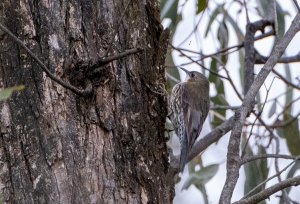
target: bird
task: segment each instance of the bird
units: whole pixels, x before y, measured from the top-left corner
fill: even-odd
[[[202,129],[205,120],[208,114],[210,102],[209,97],[209,82],[207,78],[202,74],[196,71],[189,71],[185,69],[180,67],[187,75],[185,81],[179,83],[174,86],[170,98],[170,112],[169,117],[174,127],[176,133],[179,138],[181,151],[180,156],[179,169],[182,173],[187,162],[188,156],[194,144]]]

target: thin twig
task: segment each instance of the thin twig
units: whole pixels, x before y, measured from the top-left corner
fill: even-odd
[[[295,117],[290,118],[290,119],[283,122],[278,123],[280,124],[277,123],[276,125],[276,123],[272,125],[268,126],[271,128],[274,128],[285,127],[289,125],[295,121],[296,120],[297,120],[300,115],[300,111]]]
[[[300,8],[298,2],[297,4],[297,0],[293,0],[294,4],[296,7],[298,11],[299,12],[300,12]]]
[[[248,11],[247,5],[245,0],[243,0],[243,6],[244,4],[246,14],[247,24],[251,23],[250,22]]]
[[[204,60],[204,59],[219,55],[220,54],[225,54],[225,53],[230,51],[228,50],[236,49],[235,52],[236,51],[241,48],[244,47],[244,42],[241,43],[233,46],[232,46],[225,48],[213,53],[209,54],[201,54],[201,58],[195,61],[200,62]],[[270,36],[274,35],[274,30],[267,32],[256,37],[255,38],[254,40],[257,41]],[[180,51],[190,52],[195,54],[199,54],[199,52],[194,51],[186,49],[173,46],[172,48],[176,50],[182,50]],[[193,61],[191,62],[189,62],[181,64],[181,66],[190,65],[188,64],[194,63]],[[232,53],[233,51],[232,52],[229,53]]]
[[[293,56],[285,56],[281,57],[278,61],[278,63],[284,63],[282,64],[288,63],[299,62],[300,60],[300,55],[299,53]],[[264,64],[267,60],[269,58],[262,55],[256,50],[255,63],[256,64]]]
[[[285,159],[289,159],[294,160],[298,157],[289,155],[275,154],[266,154],[266,155],[250,156],[245,157],[240,161],[240,165],[242,165],[246,163],[261,159],[276,158]]]
[[[227,133],[232,129],[233,125],[234,118],[233,116],[231,117],[225,121],[220,125],[212,130],[212,131],[195,143],[189,155],[188,160],[189,161],[191,160],[198,155],[209,146],[214,143],[216,142]]]
[[[118,53],[112,56],[109,56],[101,58],[94,63],[93,64],[89,63],[86,63],[80,64],[80,67],[87,67],[90,69],[88,70],[93,70],[97,68],[105,65],[115,60],[117,60],[129,55],[138,53],[139,52],[143,49],[140,48],[134,48],[126,50],[124,52]]]
[[[206,67],[202,64],[197,61],[192,59],[191,57],[187,55],[179,49],[178,49],[172,45],[171,44],[172,49],[176,50],[183,56],[187,58],[193,62],[194,63],[195,63],[204,69],[217,76],[224,79],[228,79],[227,78],[213,71]],[[177,66],[180,67],[182,66]]]
[[[232,129],[234,117],[230,117],[230,118],[223,122],[222,124],[215,128],[209,133],[202,138],[194,144],[192,149],[188,157],[188,161],[190,161],[197,156],[208,147],[212,144],[216,142],[227,133]],[[174,159],[171,159],[170,164],[171,167],[172,165],[172,168],[176,169],[177,173],[179,171],[178,167],[179,157],[175,157],[174,155]]]
[[[242,43],[229,47],[222,49],[214,53],[209,54],[205,55],[199,59],[199,61],[203,60],[203,59],[211,57],[222,53],[226,53],[228,51],[232,49],[238,49],[244,47],[245,43],[243,41]],[[259,36],[254,38],[255,41],[257,41],[270,36],[274,35],[274,31],[270,31],[268,32],[267,32]]]
[[[299,100],[300,100],[300,96],[294,99],[284,106],[284,107],[280,113],[279,113],[277,118],[282,115],[290,108],[291,108],[292,105]]]
[[[74,86],[69,83],[58,78],[53,74],[52,74],[48,68],[23,42],[8,29],[2,24],[0,22],[0,28],[6,33],[19,45],[24,49],[25,49],[28,54],[37,62],[48,77],[59,84],[65,88],[70,90],[79,95],[83,96],[87,96],[92,93],[92,86],[91,82],[88,81],[85,89],[81,89]],[[94,69],[98,67],[102,66],[112,61],[117,60],[131,54],[134,54],[142,50],[139,48],[134,48],[132,49],[126,50],[113,56],[110,56],[99,59],[96,63],[92,64],[82,64],[79,66],[86,66],[90,68],[90,69]]]
[[[237,110],[237,109],[241,107],[239,106],[232,106],[218,105],[214,105],[210,107],[210,110],[230,110],[228,109],[233,110]]]
[[[276,44],[268,60],[259,73],[256,77],[245,97],[241,108],[236,111],[234,118],[235,118],[234,123],[231,134],[228,147],[227,160],[227,174],[225,183],[219,200],[219,204],[225,204],[230,203],[234,189],[235,189],[236,183],[239,177],[239,171],[240,167],[239,163],[240,159],[239,153],[240,149],[240,141],[242,132],[242,128],[248,114],[251,110],[253,106],[253,99],[257,94],[257,93],[267,77],[277,62],[284,52],[289,43],[300,29],[300,13],[298,13],[293,20],[291,25],[283,37]]]
[[[253,132],[254,125],[258,119],[261,115],[263,111],[267,100],[269,95],[270,90],[275,79],[275,76],[272,80],[271,84],[270,84],[269,88],[266,88],[266,93],[267,91],[266,95],[265,100],[261,109],[259,113],[257,114],[252,126],[251,127],[250,134],[246,141],[245,145],[244,146],[241,155],[242,153],[241,158],[243,158],[245,156],[246,150],[247,145],[252,135],[252,130]]]
[[[297,177],[287,179],[268,188],[252,196],[233,203],[234,204],[255,204],[268,198],[268,197],[281,190],[292,186],[296,186],[300,184],[300,176],[295,176]]]
[[[166,73],[167,78],[175,82],[176,83],[180,83],[180,81],[173,76],[171,75],[167,72]]]
[[[258,189],[263,185],[265,184],[269,181],[276,177],[285,171],[293,164],[298,160],[299,160],[300,157],[298,156],[295,160],[291,162],[280,171],[267,179],[266,180],[262,182],[246,194],[241,200],[246,198]]]
[[[28,54],[39,64],[42,69],[47,75],[50,78],[54,81],[61,85],[65,88],[70,90],[79,95],[85,96],[90,94],[92,91],[92,85],[90,84],[89,83],[85,90],[81,89],[80,89],[58,78],[53,74],[52,74],[48,68],[32,51],[17,37],[9,30],[2,24],[0,22],[0,28],[6,33],[19,45],[24,49],[25,49]]]
[[[222,66],[224,71],[226,72],[227,78],[228,81],[234,90],[240,100],[243,101],[243,97],[242,96],[237,89],[231,77],[227,68],[222,62],[219,58],[215,57],[212,57],[219,62]]]
[[[283,82],[287,84],[287,85],[299,90],[300,90],[300,89],[299,85],[296,85],[287,80],[287,79],[274,69],[271,71],[278,76],[282,81],[285,81]]]

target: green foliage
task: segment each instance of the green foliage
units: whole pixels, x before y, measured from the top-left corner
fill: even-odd
[[[174,78],[175,80],[169,79],[167,82],[167,88],[166,88],[169,93],[171,93],[172,87],[180,81],[180,77],[178,69],[177,70],[174,64],[173,59],[171,55],[172,54],[168,54],[166,57],[166,61],[165,59],[166,64],[170,65],[171,67],[166,70],[167,74]],[[175,81],[176,79],[178,81]]]
[[[228,104],[225,98],[225,93],[224,84],[222,80],[215,74],[213,74],[218,72],[217,68],[218,64],[217,60],[214,58],[213,57],[211,63],[210,67],[211,71],[208,78],[210,82],[215,84],[215,88],[216,88],[218,94],[216,96],[212,97],[211,98],[212,103],[215,105],[228,105]],[[212,119],[211,123],[213,127],[217,127],[219,125],[224,121],[222,118],[226,118],[226,110],[222,109],[218,109],[214,111],[217,113],[212,115]]]
[[[296,171],[300,169],[300,160],[296,160],[298,161],[295,161],[294,165],[292,166],[288,173],[286,177],[286,179],[291,178],[295,175]],[[287,191],[288,193],[290,190],[290,188],[288,188]]]
[[[219,8],[222,12],[224,16],[224,20],[225,18],[227,22],[231,25],[234,30],[239,43],[243,42],[244,38],[244,35],[241,29],[237,23],[227,11],[227,10],[223,8],[225,7],[219,7]]]
[[[279,127],[276,129],[279,136],[286,139],[287,145],[289,150],[292,155],[300,155],[300,139],[299,122],[298,118],[294,118],[292,115],[292,111],[293,105],[292,103],[293,99],[293,91],[291,90],[288,87],[286,88],[287,92],[285,96],[285,106],[288,107],[285,111],[282,120],[278,119],[276,123],[277,124],[278,124],[283,127]],[[291,77],[292,79],[290,68],[288,64],[286,64],[285,67],[285,73],[287,80],[291,81]]]
[[[229,34],[228,29],[226,23],[227,22],[223,20],[220,24],[217,32],[217,37],[220,45],[220,49],[224,49],[228,47],[229,39]],[[226,65],[228,57],[228,55],[221,55],[221,60],[224,65]]]
[[[234,88],[244,87],[244,69],[245,53],[243,45],[245,38],[244,30],[246,25],[240,25],[238,18],[245,14],[245,5],[240,4],[240,11],[236,13],[230,11],[230,6],[238,1],[228,1],[222,4],[211,1],[213,6],[210,5],[210,1],[202,0],[197,0],[197,6],[195,10],[195,15],[199,14],[196,22],[204,16],[209,15],[209,19],[205,22],[201,21],[190,35],[192,40],[195,34],[195,41],[191,40],[191,43],[197,42],[199,29],[204,30],[204,35],[201,31],[199,37],[200,46],[207,45],[204,42],[208,36],[213,38],[216,49],[215,54],[207,53],[205,48],[202,56],[202,48],[198,53],[186,47],[181,51],[190,56],[186,64],[198,65],[192,61],[196,61],[209,69],[208,79],[215,89],[211,93],[218,93],[211,97],[211,102],[212,106],[226,106],[230,105],[231,95],[225,88],[225,82],[224,78],[220,78],[218,74],[225,76],[224,70],[229,60],[229,53],[237,51],[236,57],[238,57],[236,65],[239,70],[239,78],[234,80],[234,84],[237,80],[241,83]],[[287,147],[292,155],[300,155],[300,141],[299,118],[295,118],[293,108],[299,110],[293,104],[294,95],[293,88],[287,86],[284,104],[280,99],[268,96],[267,100],[270,105],[268,110],[262,110],[263,104],[261,103],[265,98],[261,99],[265,92],[257,93],[255,109],[256,113],[263,111],[261,117],[267,125],[274,122],[268,120],[268,118],[277,119],[274,129],[278,135],[286,140]],[[263,1],[257,0],[257,4],[247,4],[248,9],[248,13],[257,15],[264,19],[272,20],[276,17],[278,22],[275,26],[276,32],[274,43],[270,45],[270,49],[274,46],[277,40],[283,36],[286,28],[285,17],[289,14],[281,8],[280,4],[276,3],[276,16],[271,16],[274,15],[271,4],[274,1],[268,0]],[[205,188],[205,184],[215,175],[218,170],[218,165],[214,164],[203,168],[201,160],[189,165],[189,177],[181,189],[188,189],[192,184],[201,192],[204,198],[204,202],[207,203],[207,197]],[[244,193],[246,194],[267,178],[269,171],[267,164],[268,159],[259,159],[243,165],[246,177],[244,185]],[[268,132],[260,120],[256,120],[253,130],[253,134],[251,138],[251,145],[254,140],[259,141],[252,146],[246,145],[246,156],[255,156],[267,154],[266,148],[258,144],[265,144],[266,138],[270,139],[270,147],[274,143],[268,136]],[[163,12],[162,18],[170,18],[172,21],[172,31],[175,32],[178,23],[181,18],[180,8],[177,12],[178,1],[173,0],[163,0],[163,9],[170,8]],[[212,111],[210,124],[214,128],[221,124],[227,116],[225,109],[214,108]],[[168,79],[168,91],[176,84],[176,80],[180,79],[178,69],[167,69],[168,74],[175,80]],[[287,63],[284,68],[286,80],[292,83],[293,79],[289,65]],[[296,162],[288,172],[287,178],[292,178],[300,166],[299,162]],[[172,58],[171,53],[169,53],[166,60],[169,67],[176,67]],[[226,49],[230,46],[229,41],[234,41],[235,48]],[[253,194],[265,189],[264,185],[251,194]],[[195,171],[195,165],[201,165],[201,170]],[[252,123],[252,117],[247,117],[247,124]],[[250,126],[244,126],[245,134],[248,132]],[[262,34],[258,31],[256,37]],[[184,1],[183,5],[190,1]],[[170,7],[166,7],[168,1]],[[253,23],[256,19],[250,19]],[[231,71],[228,67],[227,73]],[[256,73],[260,69],[255,69]],[[270,148],[267,146],[269,154]],[[241,10],[244,14],[240,15]],[[270,102],[270,98],[275,98],[271,101]],[[244,134],[244,142],[246,137]],[[279,124],[278,128],[276,124]]]
[[[164,18],[169,18],[174,22],[176,20],[177,14],[178,0],[161,0],[160,4],[161,10],[160,8],[161,12],[161,16],[162,20]]]
[[[292,155],[300,155],[300,141],[299,122],[298,118],[295,118],[289,114],[284,114],[283,120],[278,120],[278,124],[280,125],[284,124],[282,127],[277,128],[277,132],[279,136],[286,139],[287,145],[289,150]],[[287,123],[289,124],[285,124],[286,123]]]
[[[178,24],[178,19],[182,19],[178,16],[177,12],[178,2],[178,0],[161,0],[160,5],[161,15],[161,19],[168,18],[171,20],[170,30],[174,32],[176,28],[177,22]]]
[[[220,125],[224,120],[226,117],[226,110],[222,109],[218,109],[214,111],[218,114],[213,114],[212,117],[211,125],[214,127],[216,127]],[[224,94],[217,94],[216,96],[212,97],[211,96],[211,101],[212,101],[214,105],[228,105],[227,101],[226,100]]]
[[[183,185],[182,190],[188,189],[191,185],[194,185],[196,188],[201,189],[210,179],[214,177],[217,172],[218,172],[219,164],[212,164],[202,168],[198,171],[197,171],[190,173],[189,177],[185,182]]]
[[[228,30],[226,23],[227,22],[223,20],[219,25],[219,27],[217,33],[217,37],[221,47],[221,49],[227,48],[228,47],[229,37],[228,39],[229,35]]]
[[[276,98],[273,102],[269,112],[268,117],[272,117],[276,112],[277,102]]]
[[[293,94],[293,89],[291,89],[288,87],[286,87],[285,104],[287,105],[291,103],[292,102],[294,93]],[[286,79],[291,82],[292,80],[291,72],[290,68],[291,67],[287,64],[284,65],[285,69],[284,69],[285,71]],[[291,104],[286,111],[286,113],[291,114],[292,108],[292,104]]]
[[[245,164],[243,167],[245,172],[246,180],[244,184],[244,194],[246,194],[249,192],[259,184],[265,180],[267,178],[269,170],[267,164],[267,160],[263,159],[259,159],[261,160],[256,160]],[[246,150],[246,155],[249,156],[255,156],[255,155],[249,145],[247,143]],[[264,147],[260,145],[258,147],[258,151],[257,155],[265,155],[266,151]],[[250,194],[252,195],[264,189],[266,185],[262,185],[261,187],[256,190],[252,193]],[[245,143],[245,139],[246,141],[245,135],[243,141],[243,146]]]
[[[207,26],[205,32],[205,37],[207,37],[209,31],[210,31],[212,23],[216,20],[216,18],[221,12],[219,8],[220,7],[218,7],[214,9],[211,15]]]
[[[283,10],[282,9],[276,1],[277,15],[278,29],[278,33],[277,33],[279,38],[280,38],[284,35],[285,31],[285,16],[290,14],[287,14],[289,13]]]
[[[161,19],[168,18],[171,20],[171,25],[169,26],[172,36],[175,32],[177,23],[181,19],[179,15],[177,14],[178,0],[162,0],[160,1]],[[174,64],[170,49],[168,52],[166,56],[165,63],[170,66],[166,71],[169,76],[178,81],[180,81],[180,77],[179,73]],[[172,88],[177,82],[171,79],[170,78],[167,82],[167,90],[170,94]]]
[[[24,89],[26,87],[22,85],[18,86],[16,86],[8,88],[5,89],[0,91],[0,101],[2,101],[6,100],[11,97],[12,93],[16,91],[20,91]]]
[[[208,4],[207,0],[198,0],[197,3],[197,12],[196,13],[198,14],[205,10],[207,8]]]
[[[197,163],[200,163],[200,166],[202,166],[201,161],[196,160],[200,160],[199,159],[195,158],[192,162],[189,163],[189,175],[188,179],[184,182],[182,189],[182,190],[186,190],[192,185],[194,185],[201,193],[204,199],[204,203],[207,204],[209,204],[209,201],[208,196],[206,192],[205,184],[212,178],[213,178],[218,171],[219,167],[219,164],[212,164],[205,167],[201,167],[201,169],[197,171],[195,171],[195,166],[196,168]],[[198,158],[200,158],[201,159],[201,157]]]

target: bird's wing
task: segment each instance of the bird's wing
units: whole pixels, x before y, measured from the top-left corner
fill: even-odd
[[[198,94],[196,96],[195,94],[191,95],[191,91],[186,90],[190,87],[187,87],[183,89],[182,105],[184,116],[184,121],[186,128],[187,138],[188,144],[188,148],[190,151],[192,147],[200,133],[202,129],[203,124],[207,116],[209,108],[209,101],[202,96]],[[193,100],[190,99],[193,98]]]

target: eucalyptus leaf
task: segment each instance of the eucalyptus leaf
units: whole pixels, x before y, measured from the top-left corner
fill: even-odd
[[[210,66],[211,73],[210,71],[209,74],[208,80],[211,82],[216,83],[217,80],[219,79],[217,75],[213,73],[217,73],[217,65],[218,63],[216,59],[214,58],[212,58]]]
[[[197,14],[198,14],[203,11],[207,8],[208,4],[207,0],[198,0],[197,9]]]
[[[245,173],[246,179],[244,185],[244,194],[246,194],[267,178],[269,170],[267,166],[267,160],[263,159],[259,160],[257,160],[244,164],[243,166]],[[255,156],[252,150],[248,144],[247,143],[246,150],[246,155],[249,156]],[[265,155],[266,153],[265,148],[262,146],[258,146],[258,155]],[[264,189],[266,185],[263,185],[251,194],[252,195]],[[245,144],[246,138],[244,134],[242,143]]]
[[[276,1],[277,16],[278,28],[278,32],[277,34],[279,38],[283,37],[283,36],[285,32],[285,17],[288,13],[281,8],[280,3],[279,5]]]
[[[207,26],[205,32],[205,37],[207,37],[208,33],[208,32],[210,29],[212,24],[215,20],[218,15],[218,13],[219,15],[221,10],[218,8],[219,6],[223,6],[224,5],[219,5],[217,8],[215,8],[211,15]]]
[[[292,102],[293,98],[293,89],[291,89],[287,86],[286,88],[287,92],[285,98],[285,106],[286,106]],[[287,64],[285,64],[284,67],[286,79],[291,82],[292,80],[292,76],[290,66]],[[287,114],[291,114],[292,113],[292,109],[293,105],[292,103],[286,111]]]
[[[225,21],[224,20],[220,23],[217,33],[217,37],[222,49],[226,48],[228,45],[229,39],[229,35],[227,26]]]
[[[177,10],[178,4],[178,0],[165,0],[160,4],[161,8],[161,19],[165,18],[169,18],[174,22],[177,16]]]
[[[272,4],[273,0],[256,0],[258,13],[262,18],[269,20],[273,19],[274,16],[272,16],[273,12],[272,10],[273,8]]]
[[[196,168],[194,168],[198,165],[202,166],[201,167],[203,166],[202,162],[202,158],[201,155],[199,155],[197,156],[191,160],[188,164],[188,168],[189,174],[194,173],[196,172]]]
[[[244,35],[242,31],[237,23],[229,14],[223,7],[220,7],[220,10],[221,8],[224,15],[224,20],[225,18],[227,22],[230,23],[233,28],[238,39],[238,42],[241,43],[244,41]]]
[[[212,120],[211,125],[214,127],[216,127],[220,125],[224,120],[221,118],[226,118],[226,110],[224,109],[216,109],[218,110],[214,110],[218,115],[217,117],[214,113],[212,116]],[[224,105],[224,106],[228,105],[228,104],[224,96],[225,95],[219,94],[211,98],[211,102],[212,101],[214,105]]]
[[[279,136],[286,139],[287,145],[289,150],[292,155],[300,155],[300,134],[298,122],[298,118],[294,118],[289,114],[284,114],[284,117],[282,121],[279,120],[278,124],[281,125],[282,125],[286,122],[289,122],[287,125],[280,127],[276,129]],[[288,121],[294,121],[292,122],[291,122]]]
[[[269,112],[268,117],[272,117],[276,112],[277,102],[276,98],[273,102]]]
[[[219,164],[212,164],[202,168],[198,171],[194,173],[191,173],[188,178],[183,185],[182,190],[188,189],[191,185],[195,185],[198,189],[205,185],[210,179],[214,177],[217,172],[219,168]]]
[[[294,177],[294,176],[296,172],[296,171],[300,169],[300,160],[296,160],[298,161],[295,161],[294,165],[292,166],[288,173],[286,177],[286,179]],[[288,188],[286,189],[288,193],[289,193],[289,192],[291,188]]]

